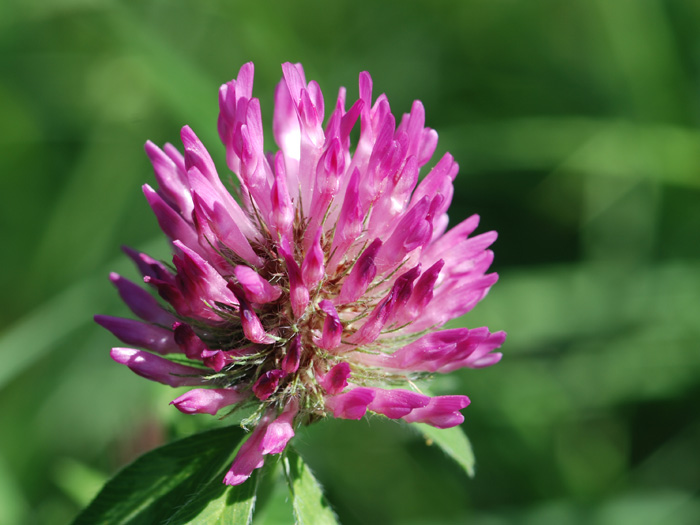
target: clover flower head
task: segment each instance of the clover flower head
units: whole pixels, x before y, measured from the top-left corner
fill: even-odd
[[[286,63],[275,96],[273,130],[278,152],[264,152],[260,102],[252,96],[254,64],[248,63],[219,92],[218,132],[226,150],[227,165],[239,181],[230,189],[223,184],[208,152],[189,126],[181,130],[184,155],[168,143],[161,149],[149,141],[144,148],[153,165],[158,189],[145,184],[142,191],[173,248],[172,266],[130,249],[124,249],[143,275],[144,282],[159,293],[165,305],[140,286],[114,273],[110,277],[124,301],[141,320],[96,316],[96,320],[131,348],[113,348],[110,356],[143,377],[175,387],[195,387],[171,402],[181,412],[213,414],[252,405],[252,413],[242,424],[252,429],[223,482],[239,485],[263,464],[265,455],[281,453],[299,426],[330,416],[357,420],[369,413],[446,428],[460,424],[469,399],[465,395],[429,396],[418,391],[413,380],[432,373],[446,373],[463,367],[478,368],[498,363],[505,334],[482,328],[440,329],[446,322],[473,309],[498,278],[487,271],[494,255],[487,249],[497,237],[495,232],[472,236],[480,218],[473,216],[447,231],[447,215],[458,167],[451,154],[445,154],[421,180],[419,170],[431,159],[437,144],[437,132],[425,126],[424,106],[417,100],[397,124],[384,94],[372,102],[372,80],[366,71],[359,75],[359,99],[346,109],[346,91],[342,87],[324,128],[325,103],[317,82],[307,82],[301,65]],[[358,144],[351,146],[351,131],[359,121]]]

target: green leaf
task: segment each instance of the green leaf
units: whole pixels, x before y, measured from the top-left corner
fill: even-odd
[[[459,426],[445,429],[439,429],[424,423],[413,423],[425,437],[428,443],[438,445],[444,452],[458,463],[466,472],[472,478],[475,472],[474,466],[475,460],[471,445],[466,435]]]
[[[166,523],[170,525],[189,523],[205,524],[214,523],[227,523],[246,524],[251,522],[254,505],[257,482],[257,471],[248,481],[238,486],[226,486],[221,482],[245,434],[239,427],[228,427],[198,434],[161,447],[142,456],[124,469],[105,485],[94,501],[76,518],[74,525],[125,524],[143,524]]]
[[[321,487],[302,458],[294,451],[290,449],[285,453],[284,462],[284,471],[287,478],[292,498],[293,510],[297,525],[312,525],[337,524],[338,522],[323,493]]]

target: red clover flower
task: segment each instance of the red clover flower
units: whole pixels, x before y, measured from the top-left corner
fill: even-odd
[[[279,152],[265,153],[259,99],[252,97],[253,63],[248,63],[219,92],[218,132],[225,147],[228,167],[237,176],[236,199],[221,181],[210,155],[189,126],[181,129],[184,156],[169,143],[161,149],[149,141],[144,148],[154,167],[158,190],[144,184],[143,191],[173,249],[172,267],[126,247],[146,282],[168,304],[164,306],[140,286],[114,273],[109,276],[125,303],[141,320],[96,316],[96,321],[127,345],[144,349],[113,348],[110,356],[143,377],[175,387],[195,387],[171,402],[183,413],[215,413],[253,405],[253,412],[241,424],[253,429],[223,481],[233,485],[243,483],[268,455],[281,453],[299,426],[327,417],[361,419],[367,412],[443,428],[459,425],[470,399],[463,395],[429,396],[419,392],[413,381],[432,373],[446,373],[462,367],[479,368],[498,363],[505,333],[481,328],[440,329],[446,322],[471,310],[498,279],[495,273],[486,274],[494,255],[488,248],[496,238],[495,231],[469,237],[479,224],[475,215],[447,231],[448,211],[458,166],[447,152],[419,183],[419,169],[429,161],[437,145],[437,132],[425,126],[424,106],[417,100],[397,125],[385,94],[372,103],[372,80],[366,71],[359,75],[359,98],[347,111],[343,87],[324,129],[324,100],[317,82],[307,82],[301,65],[286,63],[276,92],[273,131]],[[359,118],[361,134],[353,152],[350,135]]]

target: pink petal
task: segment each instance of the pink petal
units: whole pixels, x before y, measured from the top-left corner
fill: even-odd
[[[292,374],[298,370],[300,363],[303,349],[302,345],[301,336],[297,335],[290,342],[281,363],[282,370],[287,374]]]
[[[287,273],[289,278],[290,288],[290,300],[293,313],[297,318],[301,317],[305,312],[310,301],[308,288],[304,285],[300,269],[291,252],[291,248],[285,238],[278,248],[278,250],[285,260]]]
[[[287,237],[290,235],[294,219],[294,207],[287,188],[287,177],[283,153],[278,151],[275,158],[275,179],[270,193],[271,209],[269,219],[269,224],[277,233],[279,237]]]
[[[167,236],[172,240],[180,240],[190,248],[199,252],[201,251],[197,234],[192,225],[187,222],[177,211],[170,206],[146,183],[142,188],[148,202],[157,218],[160,227]]]
[[[234,268],[234,274],[242,288],[246,299],[253,303],[263,304],[275,301],[279,298],[282,292],[278,286],[271,285],[268,281],[261,277],[260,274],[250,267],[243,265],[239,265]]]
[[[334,417],[338,418],[359,420],[364,416],[369,405],[375,397],[375,392],[372,388],[358,387],[347,392],[336,395],[327,396],[325,402],[326,408],[330,410]]]
[[[407,390],[401,389],[389,389],[374,388],[375,395],[374,398],[367,408],[374,412],[382,414],[391,419],[397,419],[405,416],[415,409],[422,408],[429,404],[431,397]]]
[[[422,408],[417,408],[413,410],[407,415],[402,418],[409,423],[421,422],[429,424],[438,428],[448,428],[459,425],[464,421],[464,417],[459,411],[469,405],[470,401],[467,396],[453,395],[449,396],[438,396],[431,399],[428,405]]]
[[[153,166],[157,182],[159,187],[158,192],[187,222],[191,222],[193,205],[191,196],[187,182],[186,172],[184,170],[184,164],[180,166],[167,154],[150,141],[147,141],[145,145],[146,152]]]
[[[336,310],[331,302],[327,300],[323,300],[319,304],[320,309],[326,313],[326,317],[324,321],[322,334],[321,338],[314,341],[321,348],[328,350],[332,350],[338,347],[341,342],[343,327]]]
[[[357,260],[350,273],[343,283],[340,294],[334,302],[337,304],[345,304],[354,302],[363,294],[374,279],[376,275],[377,271],[375,263],[375,258],[382,245],[382,241],[377,238],[367,247]]]
[[[342,362],[333,366],[325,375],[318,377],[320,384],[329,395],[336,395],[343,391],[347,387],[349,378],[351,374],[351,366],[346,362]]]
[[[214,415],[223,408],[237,403],[245,399],[248,396],[232,388],[220,389],[193,389],[175,399],[170,403],[183,413],[191,414],[200,413],[206,413]]]
[[[298,411],[298,399],[292,398],[287,404],[282,412],[267,428],[261,443],[261,450],[263,454],[280,454],[294,435],[293,422],[294,418]]]
[[[319,228],[312,244],[305,257],[301,268],[302,278],[305,285],[308,289],[312,289],[325,277],[324,254],[321,244],[322,228]]]
[[[251,475],[254,470],[262,467],[264,463],[264,458],[261,448],[261,444],[271,417],[265,415],[258,424],[258,425],[238,451],[231,467],[224,478],[224,483],[228,485],[238,485],[246,481]]]
[[[179,241],[175,241],[173,245],[181,251],[181,255],[173,256],[173,262],[178,272],[178,287],[186,302],[189,312],[178,312],[187,315],[192,315],[214,320],[219,318],[211,309],[217,302],[232,305],[237,305],[236,297],[228,290],[226,280],[204,259]]]
[[[267,334],[261,322],[250,303],[246,299],[242,289],[238,286],[228,282],[227,286],[234,294],[239,304],[240,318],[244,334],[246,338],[255,343],[262,344],[268,344],[274,342],[274,338]]]

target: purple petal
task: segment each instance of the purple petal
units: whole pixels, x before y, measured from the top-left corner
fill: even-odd
[[[186,386],[197,386],[201,385],[203,381],[201,375],[203,370],[174,363],[161,357],[143,351],[127,348],[113,348],[110,354],[115,361],[128,367],[137,374],[148,379],[162,383],[173,387]]]
[[[173,336],[173,332],[164,328],[154,325],[135,320],[101,315],[95,315],[94,320],[99,324],[111,332],[124,343],[148,349],[160,354],[179,353],[180,349],[176,343]]]
[[[110,280],[116,287],[121,298],[132,311],[141,318],[152,323],[169,326],[175,321],[175,317],[165,310],[154,297],[140,286],[125,278],[116,273],[112,272],[110,275]]]
[[[190,325],[180,322],[173,323],[174,339],[182,352],[190,359],[200,359],[204,351],[208,349],[204,342],[196,335]]]

